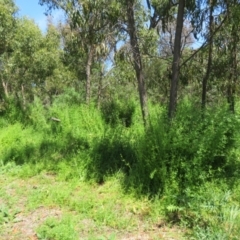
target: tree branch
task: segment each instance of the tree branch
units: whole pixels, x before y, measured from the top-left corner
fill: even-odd
[[[200,51],[207,46],[208,46],[209,42],[208,44],[209,39],[208,39],[202,44],[203,45],[199,48],[188,58],[180,65],[180,69],[183,66],[190,60]],[[211,37],[210,35],[210,39],[212,39],[215,34],[220,30],[223,24],[227,19],[227,15],[226,14],[223,20],[220,25],[216,28],[212,35]]]

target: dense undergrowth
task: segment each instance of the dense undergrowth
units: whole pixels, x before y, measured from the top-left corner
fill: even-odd
[[[209,108],[203,114],[199,107],[188,100],[181,101],[175,119],[169,122],[165,109],[159,106],[150,106],[150,114],[149,127],[144,130],[138,105],[133,100],[128,104],[117,101],[104,104],[100,111],[94,105],[74,104],[57,98],[51,106],[45,107],[37,100],[22,113],[17,106],[10,104],[7,110],[1,113],[0,122],[1,131],[0,136],[0,160],[2,165],[14,164],[23,166],[24,171],[18,172],[20,176],[27,177],[35,175],[42,171],[54,172],[63,180],[77,179],[87,181],[93,181],[102,184],[108,176],[121,173],[121,180],[122,188],[138,197],[142,195],[147,196],[154,202],[154,210],[164,215],[169,222],[179,222],[192,229],[192,239],[237,239],[240,228],[240,184],[238,179],[239,173],[239,150],[240,138],[239,134],[240,120],[237,113],[232,115],[224,104]]]

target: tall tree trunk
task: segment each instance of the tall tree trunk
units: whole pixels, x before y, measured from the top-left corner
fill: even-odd
[[[98,87],[97,106],[99,110],[101,106],[102,90],[102,83],[104,72],[104,63],[102,63],[101,69],[101,73],[99,74],[101,74],[99,78]]]
[[[147,125],[148,110],[147,105],[147,94],[144,80],[144,76],[142,62],[140,50],[137,36],[137,32],[135,23],[134,8],[134,0],[127,0],[127,14],[128,28],[128,32],[130,37],[130,41],[134,62],[134,67],[138,83],[138,89],[139,93],[140,101],[142,116],[145,128]]]
[[[209,20],[209,42],[208,57],[208,61],[207,70],[205,75],[203,79],[202,86],[202,109],[205,109],[206,105],[207,86],[207,82],[208,82],[211,70],[212,64],[212,58],[213,40],[212,42],[213,34],[213,4],[212,0],[209,0],[210,9]]]
[[[4,90],[4,94],[7,99],[9,97],[8,88],[8,83],[3,81],[2,79],[2,85]]]
[[[237,49],[238,33],[237,28],[238,30],[238,23],[236,22],[232,23],[231,35],[230,46],[230,64],[229,64],[231,67],[229,79],[228,83],[227,94],[227,99],[229,106],[229,110],[234,113],[235,111],[235,96],[237,80],[238,76],[237,75]],[[230,21],[235,18],[232,17],[230,13]],[[229,11],[229,5],[227,5],[228,9],[228,13]],[[236,3],[236,1],[234,1],[234,6]]]
[[[235,102],[234,98],[237,80],[237,38],[237,32],[235,32],[235,28],[233,25],[232,30],[232,44],[231,49],[230,64],[231,68],[229,80],[227,94],[227,98],[229,106],[230,111],[235,112]]]
[[[22,104],[23,110],[26,110],[26,100],[24,86],[22,83],[21,88],[22,100]]]
[[[86,102],[89,106],[90,103],[91,95],[91,68],[93,60],[93,55],[94,47],[92,46],[91,45],[88,53],[88,55],[86,67]]]
[[[172,75],[170,93],[169,113],[168,113],[170,120],[174,115],[176,110],[177,104],[178,83],[179,77],[180,68],[181,48],[181,39],[183,26],[184,16],[185,0],[179,0],[179,3],[177,17],[177,21],[175,34],[174,49],[174,53],[172,67]]]

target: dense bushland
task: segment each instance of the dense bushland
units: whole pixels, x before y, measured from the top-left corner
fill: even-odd
[[[85,181],[94,182],[100,186],[110,177],[120,182],[123,190],[137,198],[147,198],[152,204],[148,214],[165,216],[168,222],[181,223],[191,229],[193,238],[200,239],[237,239],[240,231],[239,188],[240,141],[239,130],[240,125],[238,100],[239,92],[238,82],[240,38],[238,37],[240,9],[239,1],[193,1],[179,0],[175,5],[165,1],[125,1],[87,0],[83,1],[71,0],[39,0],[49,14],[56,9],[63,10],[65,18],[56,27],[50,18],[45,33],[41,31],[34,21],[17,15],[18,9],[13,0],[0,0],[0,162],[3,170],[10,171],[12,165],[21,177],[37,175],[40,171],[55,175],[63,180]]]
[[[139,196],[143,194],[156,201],[157,209],[167,217],[169,221],[179,221],[195,229],[194,233],[198,239],[203,239],[202,236],[217,236],[209,239],[215,239],[224,232],[227,238],[235,234],[240,230],[239,219],[239,184],[237,178],[239,174],[239,145],[240,141],[238,131],[240,122],[238,114],[232,114],[226,105],[211,107],[204,112],[194,104],[187,99],[183,100],[179,106],[176,117],[169,123],[165,109],[155,105],[150,106],[150,123],[148,129],[143,129],[140,110],[132,103],[128,104],[110,103],[115,106],[112,117],[110,116],[107,107],[104,111],[98,110],[92,105],[88,106],[84,104],[73,104],[56,99],[50,107],[46,108],[37,100],[22,113],[11,101],[7,112],[2,112],[0,123],[1,127],[0,142],[1,163],[5,165],[12,163],[25,166],[24,176],[34,175],[41,171],[50,171],[58,175],[65,180],[75,178],[82,180],[93,180],[101,184],[109,176],[122,172],[122,187],[127,191]],[[125,111],[131,120],[131,125],[126,125],[121,114]],[[231,230],[224,231],[226,225],[232,223]]]

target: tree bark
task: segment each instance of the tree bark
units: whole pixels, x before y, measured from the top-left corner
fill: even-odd
[[[170,119],[173,118],[176,111],[177,103],[178,84],[180,68],[181,47],[181,39],[183,26],[184,16],[185,0],[179,0],[179,3],[177,17],[177,21],[176,28],[174,46],[174,53],[172,67],[172,75],[170,93],[170,97],[169,110],[168,115]]]
[[[23,110],[26,110],[26,100],[24,86],[22,83],[21,87],[22,101]]]
[[[147,107],[147,95],[144,78],[143,68],[140,50],[139,44],[137,36],[137,32],[135,23],[134,8],[134,1],[132,0],[127,0],[127,14],[128,28],[128,32],[130,37],[130,41],[134,63],[134,68],[136,75],[138,83],[138,88],[140,100],[141,109],[144,126],[147,127],[148,108]]]
[[[8,88],[8,84],[6,82],[2,81],[2,85],[4,90],[4,94],[7,99],[9,97]]]
[[[102,90],[102,82],[104,74],[104,63],[102,63],[101,69],[101,73],[99,74],[101,74],[99,78],[98,85],[97,101],[97,106],[99,110],[101,106]]]
[[[228,82],[227,91],[227,100],[229,105],[229,109],[233,114],[235,111],[235,96],[237,80],[238,77],[237,72],[238,63],[237,62],[237,53],[238,33],[238,23],[233,21],[232,23],[231,34],[231,38],[229,46],[230,46],[230,60],[229,64],[231,68],[230,70],[230,74]],[[227,3],[227,8],[229,16],[229,17],[230,22],[233,18],[234,20],[234,16],[231,16],[229,3],[228,5]],[[233,2],[235,6],[237,2],[236,0]]]
[[[230,64],[231,68],[228,86],[227,93],[227,98],[229,106],[229,110],[234,113],[235,111],[235,98],[234,100],[236,90],[237,76],[237,33],[234,26],[233,25],[231,34],[232,36],[232,43],[230,55]]]
[[[207,70],[205,75],[203,79],[202,86],[202,109],[205,109],[206,105],[207,86],[207,85],[209,78],[211,70],[212,64],[212,58],[213,40],[212,42],[213,34],[213,5],[212,0],[210,0],[209,3],[210,7],[209,22],[209,44],[208,57],[208,61]]]
[[[87,62],[86,67],[86,102],[89,106],[90,103],[91,95],[91,68],[93,60],[93,50],[94,50],[93,46],[90,46],[90,48],[88,54]]]

